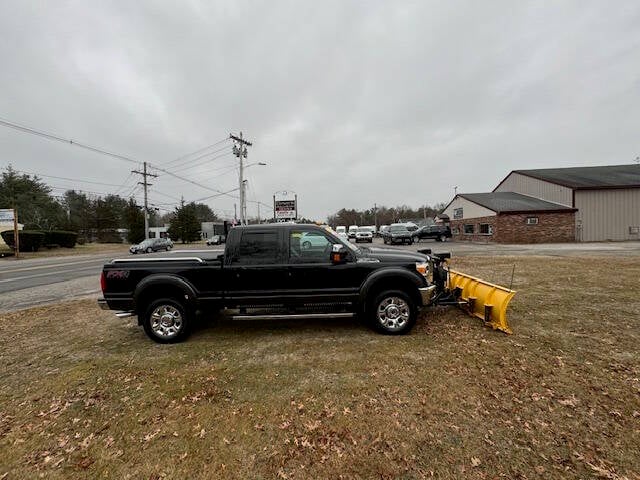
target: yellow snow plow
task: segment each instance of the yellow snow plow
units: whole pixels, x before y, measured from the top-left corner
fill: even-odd
[[[418,250],[430,257],[432,280],[436,287],[436,292],[431,303],[438,305],[456,305],[471,315],[481,319],[486,325],[509,334],[513,333],[507,321],[506,311],[509,303],[516,293],[515,291],[448,268],[447,261],[450,257],[450,253],[431,254],[431,250]]]
[[[449,269],[449,291],[454,292],[454,296],[458,298],[461,306],[470,314],[481,319],[488,325],[509,334],[513,333],[507,322],[506,313],[507,307],[516,292],[505,287],[496,285],[457,271]]]

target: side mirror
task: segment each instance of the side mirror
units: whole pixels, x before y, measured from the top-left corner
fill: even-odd
[[[348,253],[344,245],[340,244],[333,244],[332,249],[330,256],[331,263],[335,265],[340,264],[346,263]]]

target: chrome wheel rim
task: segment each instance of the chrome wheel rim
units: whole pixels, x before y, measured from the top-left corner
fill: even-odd
[[[409,320],[410,314],[410,308],[407,302],[401,298],[397,297],[387,297],[379,303],[377,310],[377,319],[381,326],[388,330],[393,331],[399,330],[405,326]]]
[[[151,315],[151,328],[155,335],[161,338],[166,339],[174,337],[180,332],[183,326],[183,320],[182,315],[178,309],[171,305],[160,305],[154,309]]]

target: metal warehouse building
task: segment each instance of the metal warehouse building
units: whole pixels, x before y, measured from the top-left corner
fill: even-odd
[[[452,231],[456,240],[486,240],[505,243],[533,243],[567,241],[640,240],[640,164],[624,165],[524,170],[514,170],[505,177],[491,193],[458,194],[443,211],[451,220]]]
[[[623,165],[525,170],[514,170],[495,188],[493,192],[515,192],[563,205],[576,209],[575,222],[575,237],[577,241],[640,240],[640,164]]]

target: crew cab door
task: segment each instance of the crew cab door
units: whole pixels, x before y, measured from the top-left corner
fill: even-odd
[[[258,305],[270,305],[278,302],[282,292],[286,288],[287,270],[283,246],[284,228],[261,227],[241,229],[233,233],[233,237],[227,245],[225,264],[223,271],[227,286],[225,296],[226,302],[229,306]]]
[[[282,294],[292,303],[304,304],[313,303],[336,303],[351,302],[357,300],[360,287],[367,273],[366,266],[357,263],[355,256],[350,253],[347,262],[342,264],[332,264],[330,257],[333,244],[341,243],[322,229],[310,227],[294,226],[287,230],[287,236],[285,240],[288,260],[287,291]]]

